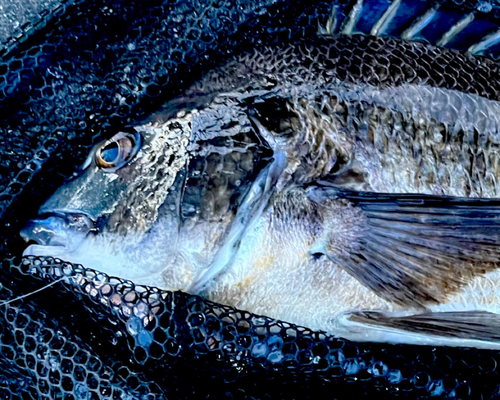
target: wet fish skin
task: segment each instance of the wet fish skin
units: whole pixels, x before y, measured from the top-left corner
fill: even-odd
[[[84,241],[72,252],[58,242],[30,246],[24,254],[53,255],[148,285],[187,290],[244,309],[358,339],[373,338],[363,318],[342,323],[341,316],[354,310],[374,310],[395,316],[432,311],[439,313],[454,294],[460,311],[473,312],[478,305],[465,301],[477,287],[476,280],[496,271],[499,255],[495,245],[498,238],[497,203],[491,201],[492,214],[484,214],[475,202],[423,197],[407,204],[393,193],[481,196],[496,195],[496,182],[486,175],[490,165],[471,162],[464,170],[460,153],[478,155],[483,147],[489,147],[496,166],[497,122],[485,127],[469,141],[467,128],[490,118],[475,115],[455,121],[444,113],[455,95],[462,103],[485,104],[493,111],[497,106],[496,84],[478,87],[458,79],[460,69],[452,68],[446,73],[457,78],[453,81],[433,74],[432,65],[446,59],[476,65],[478,75],[495,73],[497,66],[433,48],[426,53],[424,46],[367,38],[340,38],[300,42],[277,50],[272,48],[240,57],[208,75],[158,113],[131,131],[143,139],[137,154],[114,171],[99,167],[98,154],[121,135],[95,148],[81,176],[57,192],[39,211],[46,214],[80,213],[93,219],[101,230]],[[412,74],[364,74],[383,58],[389,61],[388,69],[406,62]],[[347,189],[387,192],[390,197],[367,196],[366,206],[358,205]],[[430,335],[390,334],[390,324],[381,340],[429,340]],[[430,70],[418,68],[416,48],[430,58]],[[457,339],[486,341],[490,339],[464,331]],[[420,176],[405,175],[413,163],[424,167]],[[436,107],[429,107],[420,100],[444,97],[446,101],[436,101]],[[428,143],[435,145],[431,159],[420,150]],[[461,173],[456,183],[439,175],[443,170],[451,177]],[[397,234],[383,222],[390,214]],[[358,62],[358,68],[343,69],[347,61]],[[450,218],[450,211],[465,210],[457,219]],[[463,222],[475,218],[475,232]],[[448,240],[461,241],[460,249],[449,244]],[[358,332],[355,326],[361,319],[366,325]],[[392,103],[383,96],[388,92],[395,96]],[[497,311],[498,305],[490,302],[488,310]],[[27,239],[37,240],[36,235],[26,232]],[[433,162],[438,170],[425,171]],[[54,239],[64,232],[53,232]],[[360,50],[349,53],[356,45]]]
[[[419,193],[467,197],[498,197],[499,189],[497,181],[500,149],[500,121],[497,116],[500,109],[498,103],[473,95],[425,86],[405,85],[393,88],[377,89],[362,84],[354,87],[336,87],[312,99],[301,98],[288,101],[283,105],[292,116],[286,118],[293,122],[295,135],[286,138],[287,146],[296,152],[289,159],[306,160],[294,177],[295,181],[309,181],[329,175],[329,180],[340,186],[358,190],[381,192]]]

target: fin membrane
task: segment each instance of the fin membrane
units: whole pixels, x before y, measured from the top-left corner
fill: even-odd
[[[500,315],[488,312],[480,311],[468,311],[466,312],[444,312],[430,313],[400,317],[396,317],[377,312],[359,312],[353,313],[348,316],[348,321],[359,323],[366,325],[382,327],[426,335],[432,335],[449,338],[489,341],[500,341]]]
[[[500,264],[500,200],[484,199],[456,198],[424,195],[401,195],[356,192],[320,187],[313,197],[320,198],[320,203],[329,198],[346,199],[349,207],[360,210],[357,225],[351,228],[357,232],[346,247],[324,246],[326,255],[382,298],[402,305],[423,308],[430,304],[438,304],[446,301],[448,295],[454,293],[475,277],[497,269]],[[334,240],[332,231],[328,240]]]

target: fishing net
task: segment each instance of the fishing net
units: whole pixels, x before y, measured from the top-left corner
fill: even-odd
[[[498,390],[497,356],[495,352],[411,346],[387,346],[353,343],[279,321],[216,304],[181,292],[169,292],[147,287],[142,287],[58,260],[29,258],[4,262],[4,268],[10,268],[15,280],[22,280],[31,275],[45,282],[58,282],[44,292],[44,298],[55,297],[71,307],[57,311],[59,324],[45,312],[14,303],[3,307],[2,314],[4,331],[1,341],[3,360],[25,373],[9,375],[5,383],[15,384],[23,378],[28,392],[55,398],[72,395],[76,398],[119,398],[124,395],[135,398],[189,398],[301,398],[316,397],[319,393],[332,398],[382,394],[413,398],[431,395],[454,398],[463,398],[478,393],[496,394]]]
[[[35,217],[39,206],[59,186],[75,172],[96,140],[110,135],[155,110],[202,75],[237,52],[249,50],[263,42],[280,42],[317,35],[318,25],[326,26],[334,8],[339,27],[355,8],[353,2],[337,3],[270,0],[196,1],[97,1],[92,2],[66,1],[23,26],[12,40],[5,40],[0,62],[0,133],[0,201],[1,235],[0,308],[0,392],[3,398],[41,399],[252,398],[340,398],[382,395],[386,398],[423,398],[435,396],[453,398],[491,398],[500,395],[497,352],[483,350],[384,345],[355,343],[211,302],[179,292],[167,292],[139,286],[55,259],[17,258],[25,245],[17,234],[27,219]],[[498,29],[499,6],[492,2],[446,2],[442,7],[462,15],[474,11],[478,19]],[[498,98],[493,78],[486,76],[471,83],[471,88],[480,85],[489,98]],[[10,301],[48,285],[52,285],[29,297]],[[358,30],[363,32],[363,15]]]

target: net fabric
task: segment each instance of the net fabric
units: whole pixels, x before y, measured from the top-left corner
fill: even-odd
[[[42,310],[29,303],[3,304],[0,314],[1,323],[0,344],[2,375],[0,379],[0,393],[3,398],[64,399],[93,399],[138,398],[151,399],[160,398],[160,391],[153,382],[148,382],[139,372],[133,373],[121,362],[114,360],[103,361],[95,355],[91,347],[75,337],[68,328],[60,325],[46,310]],[[12,291],[6,288],[1,288],[2,299],[12,299]]]
[[[3,55],[16,48],[21,43],[32,35],[63,15],[67,12],[68,7],[82,1],[66,0],[50,0],[43,2],[32,0],[25,0],[17,2],[6,2],[1,5],[2,14],[0,20],[0,53]]]
[[[452,398],[499,397],[497,365],[496,352],[456,349],[374,345],[353,343],[212,303],[185,294],[138,288],[118,281],[120,290],[103,291],[108,278],[101,274],[98,281],[77,280],[78,275],[90,278],[94,273],[81,267],[61,266],[60,262],[5,259],[0,277],[3,299],[8,300],[40,287],[30,274],[48,283],[62,275],[71,277],[36,296],[1,307],[0,341],[1,393],[5,398],[209,398],[303,398],[323,396],[337,398],[385,393],[386,397],[410,398],[435,396]],[[318,23],[324,23],[331,13],[332,3],[269,1],[221,2],[150,1],[146,3],[101,1],[86,3],[67,1],[62,8],[42,16],[44,23],[34,30],[27,26],[22,39],[9,42],[0,62],[1,117],[0,176],[1,255],[18,254],[22,246],[16,232],[43,201],[82,162],[94,140],[146,114],[237,49],[249,48],[270,34],[276,40],[315,35]],[[450,2],[445,5],[467,11],[483,5],[482,11],[494,19],[499,7],[495,2]],[[159,307],[146,327],[141,328],[134,307],[145,303],[147,311]],[[346,17],[353,3],[339,3],[339,18]],[[122,308],[100,301],[114,295],[126,306]]]
[[[1,316],[16,328],[14,337],[2,336],[3,354],[16,354],[18,365],[29,365],[35,358],[43,372],[34,374],[40,392],[50,390],[50,384],[58,388],[58,375],[72,381],[74,390],[93,390],[103,393],[119,392],[124,389],[96,384],[118,375],[133,393],[139,393],[150,383],[148,395],[181,398],[212,395],[230,399],[239,392],[243,398],[272,398],[285,397],[308,398],[310,388],[317,394],[335,394],[333,398],[345,398],[357,395],[384,395],[405,398],[436,396],[443,398],[473,398],[480,394],[488,398],[499,394],[500,388],[497,368],[499,357],[495,351],[403,346],[385,346],[351,342],[276,320],[217,304],[180,292],[171,292],[140,286],[55,259],[29,258],[21,260],[11,259],[2,266],[9,269],[14,277],[23,280],[33,277],[44,283],[58,282],[49,291],[63,297],[69,294],[79,302],[73,310],[62,318],[63,323],[71,321],[73,343],[66,339],[70,334],[62,328],[37,324],[38,314],[30,309],[29,316],[18,311],[7,311]],[[103,359],[115,360],[111,367],[115,375],[90,354],[78,338],[93,335],[106,344],[94,345],[94,351]],[[143,373],[143,380],[133,379],[139,371]],[[85,315],[83,320],[75,320],[75,315]],[[128,360],[127,367],[120,364]],[[33,337],[40,337],[37,344]]]

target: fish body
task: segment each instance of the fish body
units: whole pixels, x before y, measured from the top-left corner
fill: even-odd
[[[24,255],[54,256],[143,284],[198,294],[218,302],[358,340],[497,347],[499,319],[500,204],[497,200],[500,138],[498,104],[495,98],[497,81],[481,87],[479,77],[497,74],[497,65],[417,44],[406,44],[372,38],[340,37],[301,41],[277,47],[268,47],[238,57],[213,71],[150,118],[95,146],[82,168],[81,175],[58,190],[40,209],[41,219],[30,221],[21,235],[38,243],[27,248]],[[444,59],[452,61],[441,77],[431,69]],[[461,80],[461,70],[471,71],[472,83]]]

